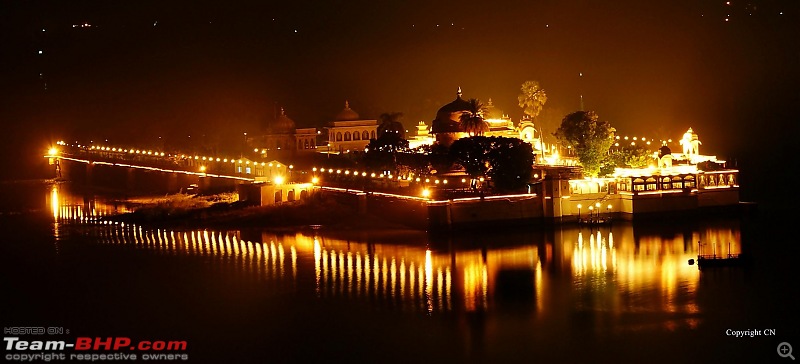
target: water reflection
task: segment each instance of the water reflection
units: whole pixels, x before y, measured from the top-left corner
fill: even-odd
[[[234,273],[238,279],[269,282],[298,291],[308,291],[320,298],[362,301],[384,307],[427,314],[493,312],[513,307],[540,317],[563,312],[565,303],[571,306],[570,312],[607,313],[601,321],[594,316],[573,318],[587,321],[596,327],[635,330],[657,326],[669,329],[698,326],[700,309],[696,296],[701,271],[686,262],[700,252],[721,254],[741,252],[741,233],[737,222],[689,227],[648,229],[622,224],[597,229],[569,228],[546,230],[519,238],[510,235],[500,246],[454,238],[443,248],[434,248],[430,241],[409,241],[405,244],[373,242],[368,240],[299,233],[284,235],[230,231],[156,229],[132,224],[109,222],[101,217],[125,211],[120,207],[89,199],[78,198],[61,192],[57,186],[50,191],[49,200],[53,214],[56,238],[65,230],[96,243],[131,248],[168,256],[189,256],[204,259],[215,269]],[[668,320],[649,319],[652,313],[672,314]]]

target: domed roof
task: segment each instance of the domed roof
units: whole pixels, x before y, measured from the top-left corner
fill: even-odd
[[[294,121],[285,115],[285,110],[281,107],[281,113],[271,125],[271,132],[278,134],[294,134],[296,126]]]
[[[665,155],[669,155],[672,153],[670,148],[665,144],[659,149],[659,158],[663,157]]]
[[[345,103],[345,107],[342,111],[338,113],[335,120],[338,121],[350,121],[359,120],[360,117],[358,113],[351,109],[347,100]]]
[[[441,107],[437,113],[437,117],[442,114],[459,113],[463,111],[468,110],[470,105],[468,101],[461,99],[462,93],[460,86],[457,92],[457,96],[455,100]]]
[[[457,92],[457,96],[455,100],[441,107],[438,111],[435,120],[433,120],[431,130],[434,133],[452,133],[460,131],[460,121],[459,119],[463,111],[469,110],[470,105],[469,102],[461,98],[462,94],[461,88],[459,87]]]

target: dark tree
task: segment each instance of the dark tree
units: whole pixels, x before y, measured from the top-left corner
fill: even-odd
[[[530,144],[517,138],[503,138],[497,137],[489,154],[489,161],[491,168],[488,174],[497,190],[505,192],[518,190],[525,187],[530,181],[532,174],[532,166],[534,162],[533,148]]]
[[[461,165],[470,176],[474,178],[483,176],[490,179],[496,190],[503,192],[513,191],[525,187],[530,180],[532,173],[532,167],[534,160],[533,150],[531,145],[517,138],[491,137],[476,136],[467,138],[462,138],[454,142],[450,149],[450,153],[455,163]]]
[[[393,133],[398,134],[401,138],[405,138],[405,129],[400,121],[404,113],[398,112],[390,112],[388,113],[384,113],[379,116],[380,123],[377,130],[377,136],[379,137],[386,133]]]
[[[470,99],[468,109],[463,112],[460,117],[461,130],[471,136],[478,136],[482,135],[490,129],[484,118],[487,109],[478,99]]]
[[[476,137],[463,138],[456,140],[450,147],[449,153],[453,161],[463,167],[466,173],[473,178],[483,177],[487,176],[488,168],[488,157],[491,146],[489,138],[481,136],[474,136]]]
[[[409,146],[409,142],[401,137],[398,133],[391,132],[384,133],[376,139],[371,139],[366,148],[366,153],[364,157],[364,161],[367,166],[374,169],[387,170],[395,170],[397,162],[396,153],[408,151]]]

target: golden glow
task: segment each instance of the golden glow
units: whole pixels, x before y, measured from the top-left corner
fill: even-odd
[[[319,178],[317,177],[313,177],[311,181],[313,184],[317,184],[319,182]]]
[[[284,183],[284,178],[281,176],[276,176],[273,181],[275,183],[273,184],[279,185]]]
[[[430,191],[427,189],[423,189],[421,195],[425,198],[429,198],[430,196]]]
[[[59,207],[60,209],[59,201],[58,188],[54,185],[51,189],[51,193],[50,202],[53,215],[54,218],[57,219],[59,218]]]
[[[48,193],[53,215],[61,222],[92,225],[100,244],[124,245],[176,256],[199,256],[213,264],[226,265],[242,275],[252,274],[261,279],[294,285],[299,289],[315,289],[319,296],[392,304],[401,309],[438,313],[451,311],[462,312],[494,309],[498,272],[508,269],[530,269],[534,282],[535,306],[538,312],[557,311],[552,308],[564,301],[557,290],[565,280],[553,281],[559,277],[570,277],[564,287],[578,297],[589,297],[597,287],[603,287],[603,295],[580,301],[583,309],[601,309],[615,314],[608,317],[612,321],[631,313],[659,311],[679,314],[672,324],[691,325],[702,308],[696,304],[695,296],[701,272],[694,266],[687,266],[686,261],[700,253],[721,255],[741,252],[741,235],[737,226],[700,228],[687,234],[681,230],[673,235],[635,235],[631,225],[615,225],[613,235],[610,228],[588,229],[564,229],[557,241],[547,240],[541,245],[522,245],[507,247],[490,247],[484,252],[478,249],[436,253],[421,246],[316,237],[302,234],[275,236],[265,233],[258,242],[242,240],[239,232],[183,231],[157,230],[126,224],[99,224],[92,218],[102,215],[107,208],[101,204],[85,209],[83,200],[71,197],[54,186]]]

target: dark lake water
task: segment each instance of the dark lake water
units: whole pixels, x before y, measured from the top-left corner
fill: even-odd
[[[427,363],[474,362],[791,362],[776,353],[779,342],[799,345],[797,319],[797,223],[787,214],[761,209],[756,216],[627,223],[598,228],[570,226],[472,232],[439,237],[415,232],[391,234],[307,229],[286,235],[260,231],[172,230],[103,221],[102,217],[125,209],[72,191],[68,185],[42,182],[20,182],[0,184],[0,224],[3,279],[2,326],[62,327],[70,332],[55,336],[68,342],[79,337],[126,337],[136,340],[186,340],[188,362],[232,363],[245,362],[423,362]],[[749,268],[699,269],[686,263],[699,254],[747,253],[755,259]],[[734,337],[733,331],[760,330],[760,336]]]

